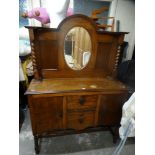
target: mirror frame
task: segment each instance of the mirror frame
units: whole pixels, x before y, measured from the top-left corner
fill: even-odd
[[[81,26],[74,26],[76,27],[72,27],[66,34],[64,41],[64,49],[65,47],[65,41],[66,37],[71,30],[77,28],[83,28],[86,33],[88,34],[90,41],[90,49],[91,49],[89,53],[90,53],[89,59],[87,63],[84,65],[80,67],[82,68],[74,67],[76,68],[72,68],[71,65],[70,67],[65,57],[65,48],[64,51],[64,58],[65,62],[70,69],[77,71],[83,70],[88,64],[91,58],[92,54],[92,41],[91,36],[87,29]],[[81,61],[83,61],[82,59]]]
[[[95,66],[97,51],[97,36],[96,29],[97,31],[97,26],[94,21],[93,21],[88,17],[84,15],[78,14],[76,15],[70,16],[64,19],[59,25],[57,29],[59,30],[59,34],[60,34],[58,38],[59,42],[59,46],[61,46],[61,48],[59,48],[59,57],[58,55],[59,61],[59,65],[60,63],[59,69],[66,70],[72,72],[84,72],[88,70],[91,70],[96,67]],[[91,55],[88,62],[85,67],[81,70],[74,70],[69,67],[66,63],[66,61],[64,57],[64,41],[67,34],[73,27],[83,27],[88,33],[90,37],[91,43]]]

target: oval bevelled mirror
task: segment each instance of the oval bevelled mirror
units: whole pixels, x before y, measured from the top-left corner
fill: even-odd
[[[91,55],[92,45],[90,36],[87,30],[82,27],[73,27],[73,28],[69,30],[69,31],[65,37],[64,46],[64,54],[65,60],[68,66],[72,69],[76,70],[80,70],[84,68],[87,64],[89,61]]]

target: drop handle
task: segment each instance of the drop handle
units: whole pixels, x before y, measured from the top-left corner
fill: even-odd
[[[79,101],[79,102],[82,106],[83,104],[84,106],[85,100],[84,98],[80,98]]]
[[[84,121],[84,117],[82,115],[79,119],[79,123],[83,123]]]
[[[59,118],[62,118],[63,116],[62,112],[59,112],[58,115]]]

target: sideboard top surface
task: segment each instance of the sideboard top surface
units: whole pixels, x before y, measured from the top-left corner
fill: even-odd
[[[55,31],[55,32],[59,31],[59,28],[50,28],[46,27],[32,26],[25,26],[25,28],[30,29],[44,31],[50,31],[48,32]],[[96,32],[99,34],[107,34],[118,35],[123,34],[127,34],[130,32],[126,32],[122,31],[123,32],[119,31],[121,32],[117,31],[104,31],[96,29]]]
[[[126,91],[127,89],[125,85],[118,81],[108,78],[54,78],[52,79],[45,79],[41,81],[37,80],[32,80],[32,81],[26,93],[27,94],[38,94],[57,93],[62,93],[73,92],[77,92],[100,91],[104,92],[113,91]]]

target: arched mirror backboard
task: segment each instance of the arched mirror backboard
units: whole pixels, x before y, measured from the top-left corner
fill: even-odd
[[[90,36],[88,32],[85,28],[81,27],[72,27],[74,28],[70,29],[65,37],[64,46],[64,54],[65,60],[67,64],[71,69],[76,70],[80,70],[84,68],[88,63],[91,55],[92,49],[92,45]]]

